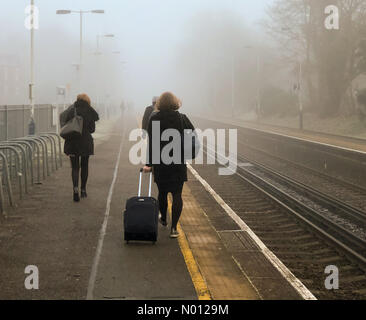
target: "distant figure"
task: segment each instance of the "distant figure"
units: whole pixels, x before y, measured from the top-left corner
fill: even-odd
[[[148,130],[149,121],[151,116],[155,109],[156,104],[158,99],[159,98],[155,96],[152,100],[152,105],[147,107],[146,107],[143,118],[142,123],[142,129],[146,131]]]
[[[183,152],[179,163],[173,163],[166,166],[160,156],[160,164],[152,164],[152,122],[160,122],[160,136],[165,129],[175,129],[181,133],[186,129],[195,130],[188,117],[178,111],[181,106],[180,100],[170,92],[166,92],[161,95],[156,104],[157,112],[154,112],[150,118],[148,129],[149,139],[149,161],[144,168],[144,172],[149,172],[153,169],[154,179],[158,187],[159,192],[158,199],[161,216],[159,220],[163,226],[167,226],[167,212],[168,200],[167,202],[168,193],[171,193],[173,197],[172,206],[172,220],[170,238],[176,238],[180,235],[177,230],[177,226],[183,207],[182,193],[184,182],[187,181],[187,166],[185,162]],[[171,141],[160,141],[160,150],[163,150],[166,145]]]
[[[70,157],[72,169],[73,195],[74,202],[80,202],[79,191],[79,180],[80,168],[81,170],[81,198],[87,198],[86,187],[88,176],[88,170],[89,156],[94,155],[94,145],[93,138],[91,134],[95,132],[95,122],[99,120],[99,115],[91,106],[90,98],[85,94],[81,94],[77,96],[77,100],[74,105],[68,108],[65,118],[66,123],[74,117],[74,108],[76,108],[76,113],[83,118],[83,126],[82,137],[65,141],[64,149],[64,153]]]

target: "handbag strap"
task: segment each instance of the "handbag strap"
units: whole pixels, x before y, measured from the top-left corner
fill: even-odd
[[[77,112],[75,104],[74,107],[74,117],[77,117]]]

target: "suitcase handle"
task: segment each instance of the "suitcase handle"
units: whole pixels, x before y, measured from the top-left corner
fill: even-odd
[[[143,169],[140,169],[139,180],[139,186],[138,193],[138,197],[141,197],[141,193],[142,179]],[[149,183],[149,197],[151,197],[152,181],[152,172],[150,172]]]

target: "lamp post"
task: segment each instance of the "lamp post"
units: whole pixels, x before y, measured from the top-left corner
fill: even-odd
[[[34,13],[35,9],[34,0],[31,0],[31,20],[30,37],[31,35],[30,44],[30,74],[29,95],[30,105],[31,109],[30,120],[28,126],[28,134],[30,135],[34,135],[36,130],[36,127],[34,119],[34,113],[35,115],[34,108],[34,38],[35,18]]]
[[[300,130],[303,130],[303,112],[302,93],[302,81],[303,67],[301,57],[301,55],[299,55],[298,58],[298,68],[299,66],[298,79],[297,90],[298,94],[299,110],[299,126]],[[284,31],[288,31],[291,29],[287,27],[282,27],[281,30]],[[297,38],[296,38],[297,40],[299,39]]]
[[[236,81],[235,66],[236,62],[235,57],[233,52],[231,59],[231,102],[232,116],[234,119],[235,115],[235,79]],[[257,96],[256,101],[257,99],[256,105],[258,117],[258,119],[261,111],[261,105],[260,74],[260,57],[259,52],[256,58],[256,62],[257,84]],[[255,49],[255,47],[242,45],[240,48],[249,49]]]
[[[106,34],[102,35],[98,34],[96,37],[97,41],[97,46],[95,54],[97,58],[97,72],[98,74],[96,78],[97,80],[97,90],[96,88],[97,94],[97,106],[99,109],[99,101],[100,97],[99,87],[100,81],[99,83],[100,73],[100,57],[102,54],[102,52],[100,50],[100,38],[114,38],[114,34]]]
[[[260,116],[261,110],[261,95],[260,76],[260,63],[261,65],[260,59],[261,61],[260,57],[259,52],[256,57],[256,64],[257,82],[257,94],[256,101],[257,99],[256,105],[257,119],[258,121]],[[251,46],[244,46],[245,49],[255,49],[255,47]]]
[[[86,11],[80,10],[76,11],[70,10],[57,10],[55,14],[62,15],[74,13],[78,13],[80,16],[80,48],[79,67],[79,91],[81,88],[81,78],[83,59],[83,15],[87,13],[102,14],[106,13],[105,12],[104,10],[90,10]]]
[[[232,114],[232,118],[234,118],[235,100],[235,60],[234,53],[232,54],[231,67],[232,70],[231,75],[231,104]]]
[[[299,126],[300,130],[303,130],[303,113],[302,94],[302,62],[300,59],[299,64],[299,72],[298,87],[298,91],[299,109]]]
[[[261,112],[261,98],[260,81],[260,59],[259,52],[256,59],[257,73],[257,104],[258,120],[259,120]]]
[[[106,97],[108,100],[108,109],[107,106],[107,101],[105,104],[105,112],[107,119],[108,119],[112,111],[111,112],[111,107],[112,103],[111,96],[113,96],[113,91],[112,91],[106,95]],[[115,56],[119,56],[120,55],[120,51],[114,51],[110,53]],[[115,79],[114,83],[117,83],[117,79]],[[109,88],[110,91],[113,88]]]

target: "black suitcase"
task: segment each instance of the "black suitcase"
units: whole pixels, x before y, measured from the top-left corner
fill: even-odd
[[[141,197],[141,191],[142,175],[143,169],[140,170],[138,196],[128,199],[126,204],[126,208],[124,212],[124,238],[127,243],[131,240],[142,241],[152,241],[154,244],[157,240],[158,234],[158,219],[159,211],[158,202],[155,198],[151,197],[152,173],[150,173],[149,196],[147,197]]]

